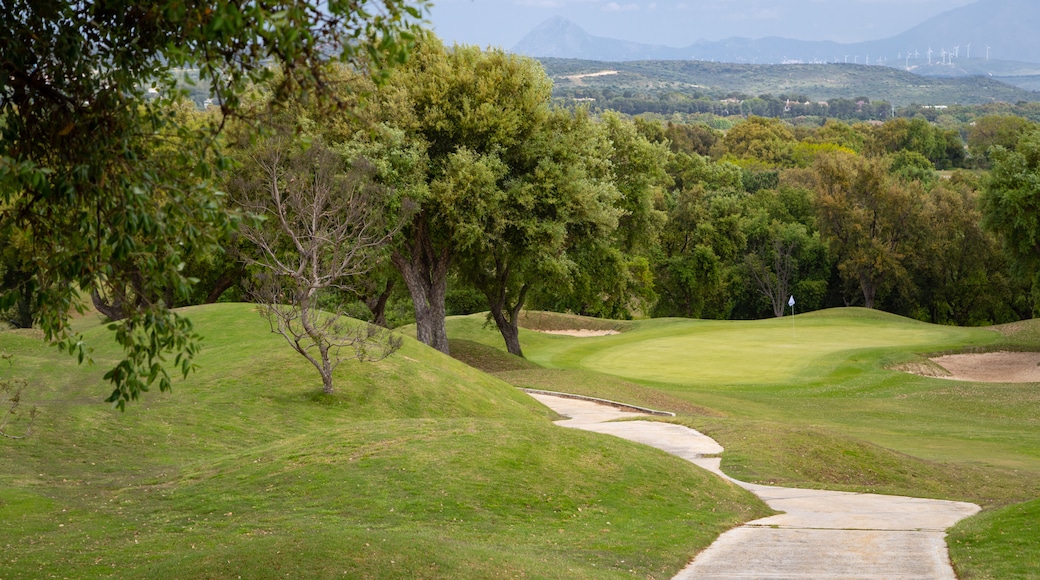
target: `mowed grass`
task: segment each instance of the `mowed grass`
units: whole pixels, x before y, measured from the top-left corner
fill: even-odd
[[[839,309],[780,319],[749,322],[678,320],[635,321],[620,335],[582,339],[523,331],[521,338],[527,357],[553,370],[513,370],[496,375],[518,385],[548,387],[639,404],[678,413],[676,421],[706,432],[726,447],[721,467],[737,479],[788,486],[839,489],[979,502],[987,511],[956,528],[965,529],[959,546],[951,542],[952,559],[965,578],[1039,578],[1040,542],[1035,527],[1022,514],[1036,514],[1035,498],[1040,497],[1040,392],[1038,384],[984,384],[920,377],[888,369],[930,353],[1004,349],[1040,351],[1040,326],[1032,321],[994,330],[936,326],[864,309]],[[501,348],[497,334],[480,327],[476,316],[452,319],[451,335]]]
[[[986,512],[963,521],[950,530],[948,541],[951,557],[956,565],[958,575],[964,579],[1002,580],[1012,578],[1034,578],[1040,576],[1040,550],[1037,546],[1040,541],[1040,499]]]
[[[100,377],[116,355],[103,330],[91,319],[82,323],[97,365],[80,366],[27,332],[0,332],[0,349],[13,357],[0,373],[28,381],[25,403],[41,410],[32,438],[0,442],[0,578],[87,577],[156,578],[505,578],[669,578],[722,531],[768,511],[747,493],[662,452],[606,436],[559,428],[550,423],[553,413],[502,381],[407,339],[400,353],[379,363],[346,363],[338,370],[336,395],[322,396],[316,371],[283,344],[248,305],[215,305],[187,312],[206,339],[199,370],[168,393],[149,393],[121,414],[101,401],[108,392]]]

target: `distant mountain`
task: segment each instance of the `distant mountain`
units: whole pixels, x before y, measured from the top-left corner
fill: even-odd
[[[690,58],[685,50],[662,46],[649,45],[593,36],[571,21],[557,16],[542,23],[528,34],[513,48],[513,52],[536,57],[573,58],[589,60],[614,61],[657,60],[673,60]]]
[[[719,41],[698,41],[686,47],[678,48],[633,43],[590,35],[570,21],[557,17],[538,26],[514,47],[514,52],[537,57],[574,58],[615,62],[639,60],[695,60],[760,64],[845,62],[859,64],[882,64],[897,68],[904,68],[925,76],[965,76],[983,74],[1004,77],[1040,75],[1040,66],[1011,66],[1007,61],[1040,64],[1040,44],[1035,40],[1040,27],[1040,3],[1035,0],[980,0],[979,2],[944,12],[899,35],[886,39],[850,44],[821,41],[805,41],[776,37],[756,39],[732,38]],[[1009,76],[1008,67],[1016,69]]]

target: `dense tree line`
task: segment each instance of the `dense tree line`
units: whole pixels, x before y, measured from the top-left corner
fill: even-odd
[[[750,95],[735,93],[724,95],[711,95],[700,92],[688,94],[676,91],[662,90],[654,92],[642,92],[625,89],[589,87],[557,87],[554,91],[555,98],[562,103],[585,105],[596,111],[610,110],[633,116],[649,113],[665,115],[680,114],[710,114],[724,117],[731,116],[758,116],[789,119],[808,117],[851,121],[886,120],[893,116],[893,106],[885,100],[872,101],[867,97],[859,97],[854,99],[834,98],[823,101],[814,101],[802,94],[773,94]]]
[[[271,134],[252,135],[258,118],[232,120],[213,147],[221,152],[216,178],[234,195],[204,205],[223,215],[244,215],[242,226],[218,228],[207,234],[214,243],[193,249],[176,263],[180,287],[167,290],[117,259],[93,285],[95,305],[114,319],[160,303],[162,307],[255,296],[264,269],[306,250],[311,264],[327,260],[301,240],[331,235],[325,229],[298,235],[263,231],[264,222],[250,222],[266,195],[314,178],[299,167],[337,168],[327,182],[355,184],[342,191],[373,191],[363,208],[336,206],[340,216],[363,216],[378,227],[361,253],[365,265],[344,267],[339,279],[279,290],[273,297],[306,296],[307,307],[346,312],[381,325],[415,321],[419,339],[447,353],[446,315],[485,310],[511,352],[522,355],[517,322],[522,308],[561,310],[602,317],[677,316],[712,318],[753,318],[784,315],[789,297],[796,296],[800,311],[850,305],[878,308],[936,323],[989,324],[1032,316],[1035,307],[1040,205],[1034,201],[1040,131],[1033,121],[1004,115],[978,117],[969,125],[953,127],[919,116],[849,123],[830,119],[821,126],[788,124],[774,114],[779,98],[734,99],[746,117],[722,131],[702,124],[561,106],[553,100],[551,83],[536,61],[494,50],[444,46],[431,35],[419,37],[407,61],[375,80],[347,66],[322,69],[322,83],[333,92],[331,100],[286,97],[280,75],[255,79],[254,100],[278,102],[278,107],[260,106],[262,127],[284,127],[275,153]],[[17,324],[31,324],[40,301],[39,272],[22,229],[5,227],[0,282],[8,290],[7,317]],[[202,111],[171,100],[153,107],[181,127],[209,127],[226,116],[215,107]],[[159,167],[180,145],[173,139],[143,150]],[[832,104],[855,118],[873,103],[859,99]],[[205,222],[186,214],[182,228]],[[349,232],[333,250],[351,243]],[[782,100],[785,109],[803,98]]]

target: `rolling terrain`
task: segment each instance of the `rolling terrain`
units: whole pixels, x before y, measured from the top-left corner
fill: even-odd
[[[340,365],[337,395],[321,396],[318,374],[269,330],[248,304],[191,308],[188,313],[206,340],[198,372],[175,384],[173,393],[149,393],[120,413],[101,401],[108,391],[99,377],[116,354],[103,326],[91,318],[83,321],[85,336],[94,346],[95,366],[81,366],[29,332],[0,332],[0,349],[11,358],[2,377],[28,381],[23,405],[40,409],[33,436],[23,440],[0,439],[0,543],[3,547],[2,578],[91,577],[146,578],[420,578],[570,577],[574,578],[669,577],[726,528],[769,512],[759,500],[677,458],[624,441],[554,427],[552,412],[506,383],[406,338],[402,351],[379,363]]]
[[[226,303],[187,311],[206,340],[198,371],[166,393],[149,393],[120,413],[100,401],[106,390],[99,376],[116,355],[100,322],[89,317],[78,322],[94,349],[95,366],[80,366],[29,331],[0,331],[0,348],[10,359],[2,378],[27,381],[25,404],[40,409],[34,433],[28,440],[0,440],[0,539],[5,547],[4,579],[57,576],[170,577],[468,577],[669,578],[724,530],[770,512],[750,495],[674,457],[617,439],[554,427],[553,414],[513,386],[591,395],[675,412],[674,421],[707,433],[726,447],[721,469],[741,480],[789,486],[873,492],[978,502],[986,511],[953,530],[950,542],[954,565],[976,577],[1025,577],[1040,561],[1033,524],[1040,513],[1040,405],[1035,384],[957,383],[888,370],[934,352],[1040,348],[1040,329],[1031,322],[996,331],[930,325],[864,309],[844,309],[752,322],[658,319],[618,323],[545,314],[526,317],[526,326],[551,330],[585,327],[622,333],[585,339],[520,330],[528,360],[503,353],[500,336],[479,314],[449,319],[454,361],[406,337],[402,351],[381,362],[340,366],[336,395],[321,396],[318,375],[275,337],[249,305]]]
[[[1040,350],[1040,326],[1033,320],[996,329],[966,328],[931,325],[880,312],[854,308],[832,310],[754,322],[657,319],[631,322],[622,334],[592,338],[576,338],[521,331],[526,355],[542,369],[519,365],[494,374],[517,386],[574,393],[676,412],[674,421],[705,433],[723,445],[722,470],[732,477],[752,483],[967,501],[981,505],[985,511],[951,529],[948,544],[955,569],[964,578],[1032,578],[1040,565],[1040,547],[1035,541],[1040,510],[1040,400],[1036,383],[969,383],[907,374],[893,368],[926,362],[922,355],[964,351]],[[489,351],[502,350],[497,332],[482,327],[482,315],[453,318],[449,332],[467,345],[475,365],[493,358]]]
[[[873,101],[886,101],[894,106],[976,104],[1038,100],[1038,94],[982,76],[959,78],[924,77],[887,67],[835,64],[808,64],[764,65],[717,63],[698,61],[648,61],[610,62],[549,58],[542,58],[541,62],[554,82],[556,93],[573,93],[585,87],[659,95],[671,92],[719,99],[734,93],[757,96],[763,94],[779,95],[788,94],[804,96],[815,102],[837,98],[850,99],[866,97]]]

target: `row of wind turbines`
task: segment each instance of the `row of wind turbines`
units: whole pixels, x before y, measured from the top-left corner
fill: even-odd
[[[955,59],[960,57],[961,45],[956,45],[948,52],[943,46],[939,52],[941,59],[936,59],[933,63],[933,55],[935,51],[929,46],[925,53],[928,65],[937,64],[952,65]],[[904,60],[904,66],[909,69],[909,60],[920,61],[921,53],[916,49],[908,50],[904,55],[901,51],[896,58]],[[864,56],[863,64],[870,65],[870,64],[883,65],[887,64],[887,58],[879,57],[875,61],[871,61],[869,53]],[[859,55],[845,54],[843,58],[843,63],[848,64],[851,56],[853,64],[860,64]],[[990,60],[992,46],[985,45],[985,60]],[[966,53],[965,58],[970,59],[972,45],[969,43],[965,45]],[[838,57],[834,57],[834,63],[840,62]]]
[[[935,52],[930,45],[924,53],[928,65],[954,65],[954,60],[960,58],[961,45],[955,45],[951,50],[947,50],[943,46],[938,53],[940,58],[932,60]],[[898,54],[896,62],[904,59],[904,68],[910,69],[909,61],[912,59],[920,63],[922,53],[915,49],[910,49],[904,54],[901,50]],[[832,63],[861,64],[860,55],[846,54],[842,57],[834,56]],[[808,62],[812,64],[825,64],[829,61],[825,58],[814,58],[809,61],[793,60],[785,56],[779,61],[783,64],[791,64]],[[872,61],[869,52],[863,58],[862,64],[883,66],[888,64],[888,57],[880,57]],[[970,60],[972,44],[968,42],[965,46],[965,58]],[[985,44],[985,60],[990,60],[992,46]],[[751,64],[758,64],[758,57],[752,57]]]
[[[934,64],[952,65],[955,58],[960,58],[960,45],[955,45],[952,51],[947,51],[943,46],[940,51],[941,60],[936,60]],[[920,60],[920,53],[915,49],[912,53],[908,50],[905,56],[905,61],[904,66],[909,69],[909,61],[912,57],[916,60]],[[930,45],[926,52],[928,66],[933,64],[932,56],[934,52]],[[985,45],[986,53],[985,60],[990,60],[990,52],[992,47],[989,45]],[[971,43],[966,44],[966,58],[970,60]],[[900,52],[899,58],[904,58]]]

